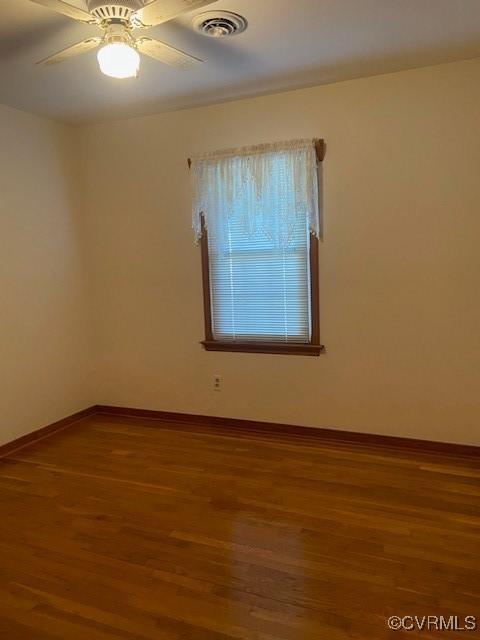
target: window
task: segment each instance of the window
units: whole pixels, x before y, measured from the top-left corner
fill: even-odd
[[[316,150],[312,141],[255,147],[245,150],[202,156],[193,161],[194,179],[194,227],[198,225],[202,256],[206,337],[203,343],[207,350],[316,355],[320,354],[318,308],[318,198],[316,168]]]

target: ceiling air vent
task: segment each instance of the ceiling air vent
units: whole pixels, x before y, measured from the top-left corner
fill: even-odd
[[[247,20],[242,16],[234,13],[223,11],[211,11],[196,15],[192,22],[195,29],[204,35],[211,37],[218,38],[235,35],[244,32],[248,25]]]

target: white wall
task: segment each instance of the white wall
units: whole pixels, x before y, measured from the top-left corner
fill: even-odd
[[[71,130],[65,127],[0,105],[0,434],[0,445],[91,405],[93,401],[90,372],[91,363],[91,336],[87,315],[89,311],[85,288],[81,220],[78,204],[78,172],[75,167]]]
[[[480,59],[235,102],[74,130],[0,106],[0,444],[95,403],[227,416],[479,444],[480,389],[480,252],[478,248],[480,233]],[[199,343],[203,336],[202,292],[199,249],[193,243],[190,219],[189,174],[185,159],[197,151],[305,136],[324,136],[328,147],[325,163],[325,238],[321,248],[321,326],[327,353],[318,358],[205,352]],[[223,376],[223,391],[213,392],[213,374]]]
[[[95,348],[100,386],[96,400],[100,403],[330,427],[439,440],[480,444],[480,300],[479,291],[480,185],[480,59],[341,83],[277,95],[86,128],[82,130],[85,207],[89,228],[89,260],[94,288],[93,306],[97,329]],[[189,175],[185,161],[190,154],[225,147],[309,136],[325,137],[328,147],[325,163],[325,239],[321,248],[321,326],[327,353],[319,358],[270,355],[206,353],[199,344],[204,332],[199,248],[194,246],[190,223]],[[221,374],[224,386],[220,394],[212,390],[212,375]]]

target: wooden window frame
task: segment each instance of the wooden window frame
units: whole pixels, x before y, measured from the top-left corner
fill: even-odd
[[[209,258],[208,239],[208,233],[202,217],[201,255],[202,269],[205,332],[205,340],[201,342],[207,351],[233,352],[265,354],[282,354],[312,356],[319,356],[324,350],[324,346],[320,344],[319,293],[319,239],[310,233],[309,267],[310,271],[310,284],[311,340],[307,343],[298,343],[292,342],[286,343],[271,341],[216,341],[213,336]]]
[[[212,326],[210,276],[208,242],[208,233],[202,216],[201,254],[204,308],[205,340],[201,343],[207,351],[279,354],[318,356],[325,351],[325,347],[320,343],[319,276],[319,240],[310,233],[310,283],[311,339],[309,343],[286,343],[270,341],[247,341],[239,342],[214,340]],[[326,153],[326,142],[322,139],[315,139],[315,145],[317,160],[317,164],[323,163]],[[187,162],[190,169],[192,160],[189,158]]]

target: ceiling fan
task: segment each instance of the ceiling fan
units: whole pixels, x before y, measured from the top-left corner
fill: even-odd
[[[97,26],[104,31],[103,35],[88,38],[42,60],[37,64],[50,65],[62,62],[71,57],[87,52],[100,46],[97,57],[101,71],[106,75],[116,78],[129,78],[137,76],[140,68],[140,52],[161,62],[180,68],[185,68],[202,61],[195,57],[153,38],[145,36],[134,37],[133,30],[149,28],[168,21],[184,13],[212,4],[215,0],[86,0],[86,9],[82,9],[61,0],[31,0],[31,1],[81,22]]]

